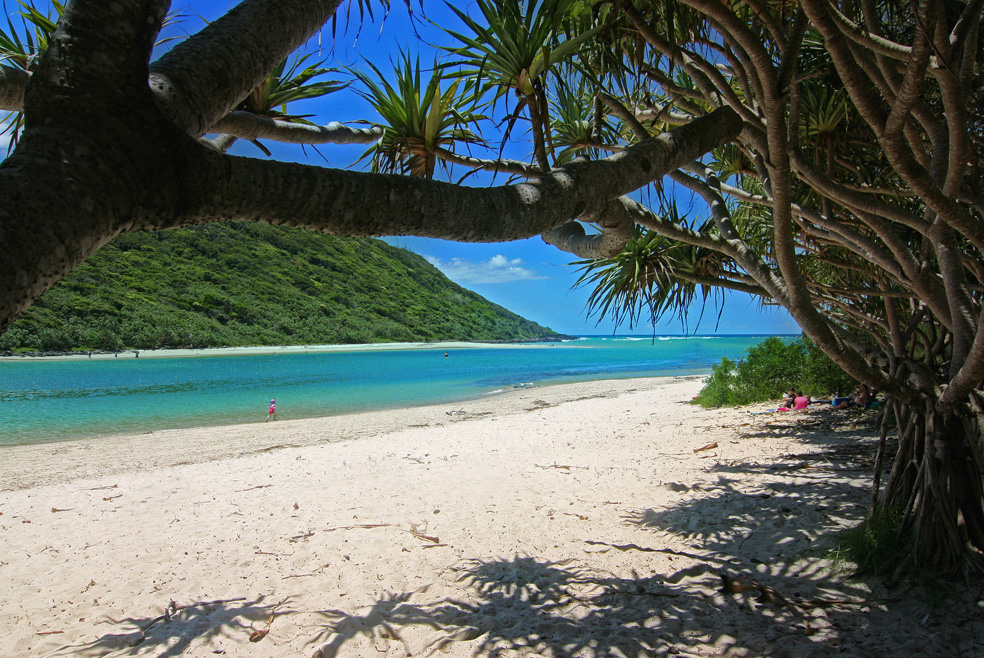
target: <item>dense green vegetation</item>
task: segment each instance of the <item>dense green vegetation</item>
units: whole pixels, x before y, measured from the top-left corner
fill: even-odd
[[[539,340],[557,334],[516,315],[455,284],[418,255],[374,239],[337,237],[255,223],[212,224],[169,231],[132,233],[115,238],[41,298],[0,337],[0,350],[62,351],[76,349],[105,350],[288,344],[325,344],[453,340],[476,341]]]
[[[836,393],[847,394],[856,384],[849,376],[806,337],[793,341],[785,341],[777,337],[771,337],[747,350],[746,356],[736,362],[725,358],[714,368],[696,402],[705,407],[730,406],[777,399],[792,387],[811,397],[826,397]]]

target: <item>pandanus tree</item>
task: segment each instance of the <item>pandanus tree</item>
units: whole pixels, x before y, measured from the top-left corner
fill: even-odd
[[[899,437],[891,478],[877,497],[875,508],[900,507],[913,560],[944,567],[977,563],[984,548],[984,338],[979,331],[984,274],[984,192],[981,180],[981,2],[896,2],[649,0],[478,0],[477,11],[459,9],[453,44],[427,86],[406,64],[395,85],[364,74],[357,81],[380,113],[378,128],[301,124],[262,114],[248,102],[286,59],[335,15],[341,0],[248,0],[153,60],[153,46],[169,5],[165,0],[136,0],[125,4],[72,0],[31,69],[0,63],[0,109],[24,113],[21,137],[0,171],[0,331],[57,280],[113,236],[139,229],[161,229],[227,219],[269,222],[344,235],[418,235],[480,243],[539,236],[585,261],[597,308],[635,320],[679,308],[718,290],[740,290],[786,308],[815,344],[850,374],[889,396],[885,415]],[[307,143],[360,141],[404,175],[336,169],[228,155],[204,138],[206,134]],[[533,162],[505,158],[471,120],[507,98],[506,134],[527,120]],[[437,160],[449,167],[509,173],[520,181],[486,188],[436,181]],[[702,201],[700,216],[675,210],[684,193]],[[491,146],[489,158],[471,151]]]
[[[713,275],[722,288],[754,288],[763,300],[785,306],[811,339],[851,375],[888,395],[883,434],[895,427],[899,441],[889,483],[874,496],[873,515],[895,506],[904,515],[900,539],[912,542],[911,559],[922,564],[978,566],[984,545],[984,444],[982,438],[984,339],[980,333],[984,232],[981,176],[980,3],[832,3],[827,1],[722,3],[685,0],[678,3],[624,3],[615,31],[631,35],[647,53],[643,65],[624,72],[625,79],[641,74],[652,99],[642,105],[624,102],[611,108],[642,137],[649,132],[640,120],[689,121],[716,107],[732,107],[743,118],[740,137],[702,161],[670,175],[674,182],[705,200],[710,223],[697,231],[669,218],[642,224],[679,242],[715,250],[732,265]],[[692,287],[693,275],[662,258],[651,266],[654,276],[644,276],[615,262],[607,267],[623,276],[592,275],[601,287],[593,297],[656,313],[679,307],[671,294],[653,295],[652,286]]]

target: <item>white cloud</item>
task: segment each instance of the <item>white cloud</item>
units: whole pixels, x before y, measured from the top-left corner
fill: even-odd
[[[524,266],[524,261],[518,258],[510,259],[502,255],[496,255],[487,261],[477,263],[455,257],[448,261],[443,261],[438,258],[430,256],[424,256],[426,260],[443,272],[448,278],[460,284],[492,284],[523,280],[541,279],[548,278]]]

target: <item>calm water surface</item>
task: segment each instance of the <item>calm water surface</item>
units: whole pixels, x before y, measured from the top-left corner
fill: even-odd
[[[316,417],[361,411],[467,400],[519,387],[574,381],[706,373],[724,357],[737,358],[764,336],[688,337],[591,337],[567,342],[510,347],[453,349],[445,359],[443,349],[425,349],[176,358],[0,362],[0,446],[180,428],[263,421],[271,398],[277,398],[278,419]]]

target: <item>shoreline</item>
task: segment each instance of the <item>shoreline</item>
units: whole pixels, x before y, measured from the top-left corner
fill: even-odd
[[[119,358],[174,358],[317,353],[401,350],[448,350],[482,348],[496,349],[548,347],[562,343],[566,344],[593,338],[607,338],[653,339],[652,335],[593,335],[577,336],[558,334],[556,338],[525,341],[471,342],[463,341],[374,343],[305,345],[224,347],[202,348],[185,348],[142,350],[127,349],[116,352],[95,351],[87,352],[55,353],[26,353],[6,355],[0,354],[0,362],[10,362],[100,360]],[[655,336],[655,340],[676,339],[702,339],[769,336],[792,337],[798,334],[712,334],[686,335],[666,334]]]
[[[65,361],[104,360],[118,358],[186,358],[317,353],[404,350],[450,350],[474,348],[531,348],[548,346],[556,343],[577,341],[579,337],[563,336],[553,340],[521,342],[476,342],[452,341],[428,343],[422,342],[307,345],[257,346],[139,350],[129,349],[116,352],[85,352],[58,354],[35,353],[6,356],[0,356],[0,362]]]
[[[90,438],[77,438],[0,446],[4,460],[0,470],[0,492],[23,489],[54,478],[75,479],[136,470],[227,459],[267,451],[360,439],[377,432],[387,433],[403,427],[425,424],[436,419],[453,422],[489,415],[515,406],[525,400],[535,400],[549,407],[582,395],[592,395],[595,389],[632,390],[660,389],[671,383],[686,382],[698,385],[707,375],[692,375],[596,380],[572,383],[545,384],[502,391],[469,400],[345,413],[327,416],[277,420],[269,423],[262,420],[234,424],[167,429],[142,432],[127,432]],[[72,467],[72,462],[82,463],[90,454],[115,451],[128,453],[128,459],[122,463],[102,459],[85,467]],[[206,433],[210,444],[205,450],[198,439]],[[44,473],[43,478],[30,475],[36,471]],[[332,439],[319,438],[330,432]]]
[[[405,410],[469,405],[488,400],[493,401],[500,397],[556,387],[589,385],[593,383],[630,381],[695,379],[702,382],[710,373],[706,372],[686,372],[688,373],[658,375],[647,377],[607,377],[600,379],[587,379],[579,381],[542,381],[484,392],[474,396],[442,401],[399,406],[379,406],[357,411],[344,411],[328,415],[316,415],[274,420],[278,424],[314,422],[328,419],[359,415],[383,414]],[[135,432],[131,430],[87,436],[71,436],[19,443],[0,443],[0,455],[5,455],[9,450],[36,446],[55,445],[129,438],[140,436],[166,436],[170,433],[187,432],[229,432],[236,428],[250,427],[266,422],[258,419],[234,423],[224,423],[165,428]],[[4,488],[0,478],[0,492]]]

